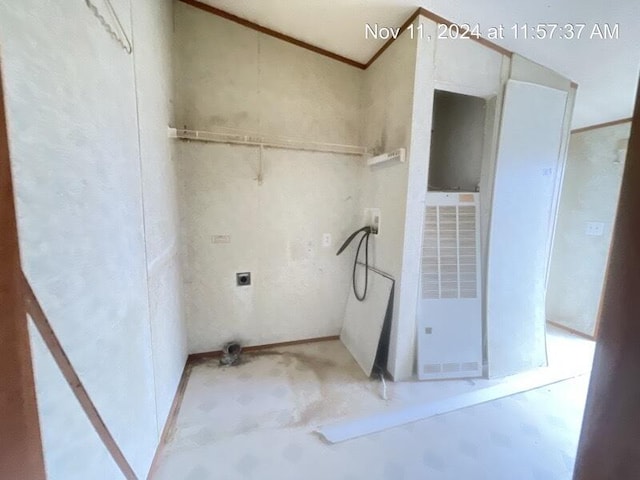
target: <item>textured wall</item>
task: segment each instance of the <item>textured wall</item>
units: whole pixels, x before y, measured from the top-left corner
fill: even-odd
[[[330,59],[223,19],[180,2],[175,2],[176,22],[176,127],[205,130],[220,126],[331,143],[359,144],[360,122],[359,95],[361,70]]]
[[[553,321],[588,335],[594,335],[613,228],[624,164],[617,162],[619,144],[629,138],[630,123],[571,134],[564,182],[561,193],[559,214],[552,255],[546,303],[547,320]],[[605,227],[603,236],[589,236],[585,234],[586,222],[603,222]]]
[[[26,272],[66,352],[115,439],[140,477],[146,476],[162,425],[184,358],[169,341],[180,345],[179,306],[174,287],[176,267],[158,267],[158,275],[148,280],[145,251],[150,262],[158,259],[174,222],[162,198],[170,159],[165,138],[157,141],[169,118],[167,87],[168,53],[157,51],[171,34],[171,5],[167,2],[135,2],[132,34],[131,4],[125,0],[112,2],[125,28],[137,41],[135,56],[128,55],[107,33],[83,2],[7,2],[0,4],[0,35],[22,259]],[[55,479],[118,478],[117,471],[35,332],[32,339],[36,369],[36,383],[48,478]],[[150,327],[149,296],[164,297],[152,331]],[[143,203],[143,189],[154,205]],[[137,109],[140,114],[141,138],[138,134]],[[162,326],[172,322],[174,326],[162,332]]]
[[[246,344],[261,344],[338,334],[341,328],[347,296],[350,292],[351,255],[334,256],[339,244],[358,224],[360,207],[358,203],[361,166],[352,158],[325,154],[270,150],[265,151],[265,179],[261,186],[255,180],[256,148],[193,143],[181,145],[180,152],[183,191],[186,256],[186,271],[190,351],[218,350],[224,342],[235,338]],[[252,272],[252,286],[236,287],[235,272]],[[321,239],[324,232],[332,234],[334,241],[330,248],[321,246]],[[213,235],[230,235],[230,244],[213,244]]]
[[[173,123],[173,78],[172,74],[173,0],[132,1],[135,49],[134,54],[139,123],[143,206],[149,299],[149,311],[154,371],[158,431],[162,431],[186,361],[186,330],[182,297],[182,277],[178,243],[179,233],[177,163],[174,157],[175,142],[167,137],[167,126]]]
[[[381,153],[400,148],[408,149],[406,163],[392,163],[366,168],[364,176],[363,206],[381,210],[381,228],[373,243],[372,265],[392,275],[396,280],[390,350],[387,368],[398,381],[411,377],[413,368],[415,315],[400,317],[403,282],[403,256],[410,170],[413,166],[415,156],[411,150],[412,117],[414,102],[414,83],[416,68],[418,42],[405,31],[365,72],[362,93],[362,140],[369,149]],[[416,296],[412,295],[409,299],[415,309]],[[424,191],[426,182],[422,182],[419,190]],[[430,102],[425,102],[425,106],[430,109]]]
[[[338,257],[334,255],[342,240],[361,225],[360,185],[363,168],[362,159],[354,156],[270,149],[264,149],[264,183],[256,182],[259,150],[253,147],[180,142],[178,155],[180,165],[182,234],[184,239],[185,283],[190,352],[218,350],[225,341],[236,338],[247,344],[259,344],[339,334],[350,285],[352,253]],[[362,71],[264,35],[180,3],[176,3],[176,125],[205,131],[216,127],[230,127],[322,142],[359,144],[360,96]],[[252,287],[236,287],[234,274],[245,271],[252,272]],[[330,248],[321,246],[323,232],[332,234],[333,242]],[[230,243],[212,243],[215,235],[230,235]]]

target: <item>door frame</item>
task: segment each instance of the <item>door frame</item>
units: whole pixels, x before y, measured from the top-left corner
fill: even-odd
[[[608,478],[637,478],[640,473],[640,384],[640,296],[640,246],[638,240],[640,233],[640,87],[639,83],[620,195],[598,323],[598,337],[575,466],[574,480],[598,480]]]
[[[0,233],[0,302],[0,376],[3,380],[2,391],[0,397],[0,477],[4,478],[45,479],[46,477],[36,397],[35,385],[26,313],[22,295],[22,281],[17,226],[12,182],[2,77],[2,65],[0,61]]]

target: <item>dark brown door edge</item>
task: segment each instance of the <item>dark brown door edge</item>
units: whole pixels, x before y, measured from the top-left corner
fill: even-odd
[[[29,314],[65,378],[93,426],[127,480],[136,480],[137,477],[105,425],[63,350],[30,286],[21,271],[18,236],[15,211],[2,84],[0,71],[0,274],[0,377],[2,384],[0,391],[0,479],[41,480],[46,479],[36,399],[34,378],[27,323],[27,313]]]
[[[19,248],[15,213],[1,72],[0,73],[0,317],[0,377],[2,384],[0,391],[0,478],[13,479],[46,479],[39,423],[26,314],[21,295],[22,276],[20,268]]]
[[[574,474],[574,480],[640,479],[640,132],[640,98],[636,96],[636,103],[616,220],[599,320],[598,338]]]

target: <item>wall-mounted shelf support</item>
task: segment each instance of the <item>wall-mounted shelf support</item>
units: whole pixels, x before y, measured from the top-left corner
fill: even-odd
[[[371,166],[389,162],[396,162],[403,163],[405,160],[405,148],[400,148],[393,151],[372,157],[367,160],[367,165]]]

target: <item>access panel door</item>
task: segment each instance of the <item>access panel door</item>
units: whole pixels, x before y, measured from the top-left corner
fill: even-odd
[[[556,177],[559,168],[567,92],[531,83],[510,80],[506,88],[498,147],[491,214],[487,270],[487,360],[489,376],[503,376],[546,365],[545,318],[545,295],[546,271],[550,247],[553,207],[556,196]]]
[[[421,289],[418,304],[418,376],[421,380],[474,377],[482,375],[482,307],[479,193],[460,193],[428,192],[424,218],[421,275]]]

